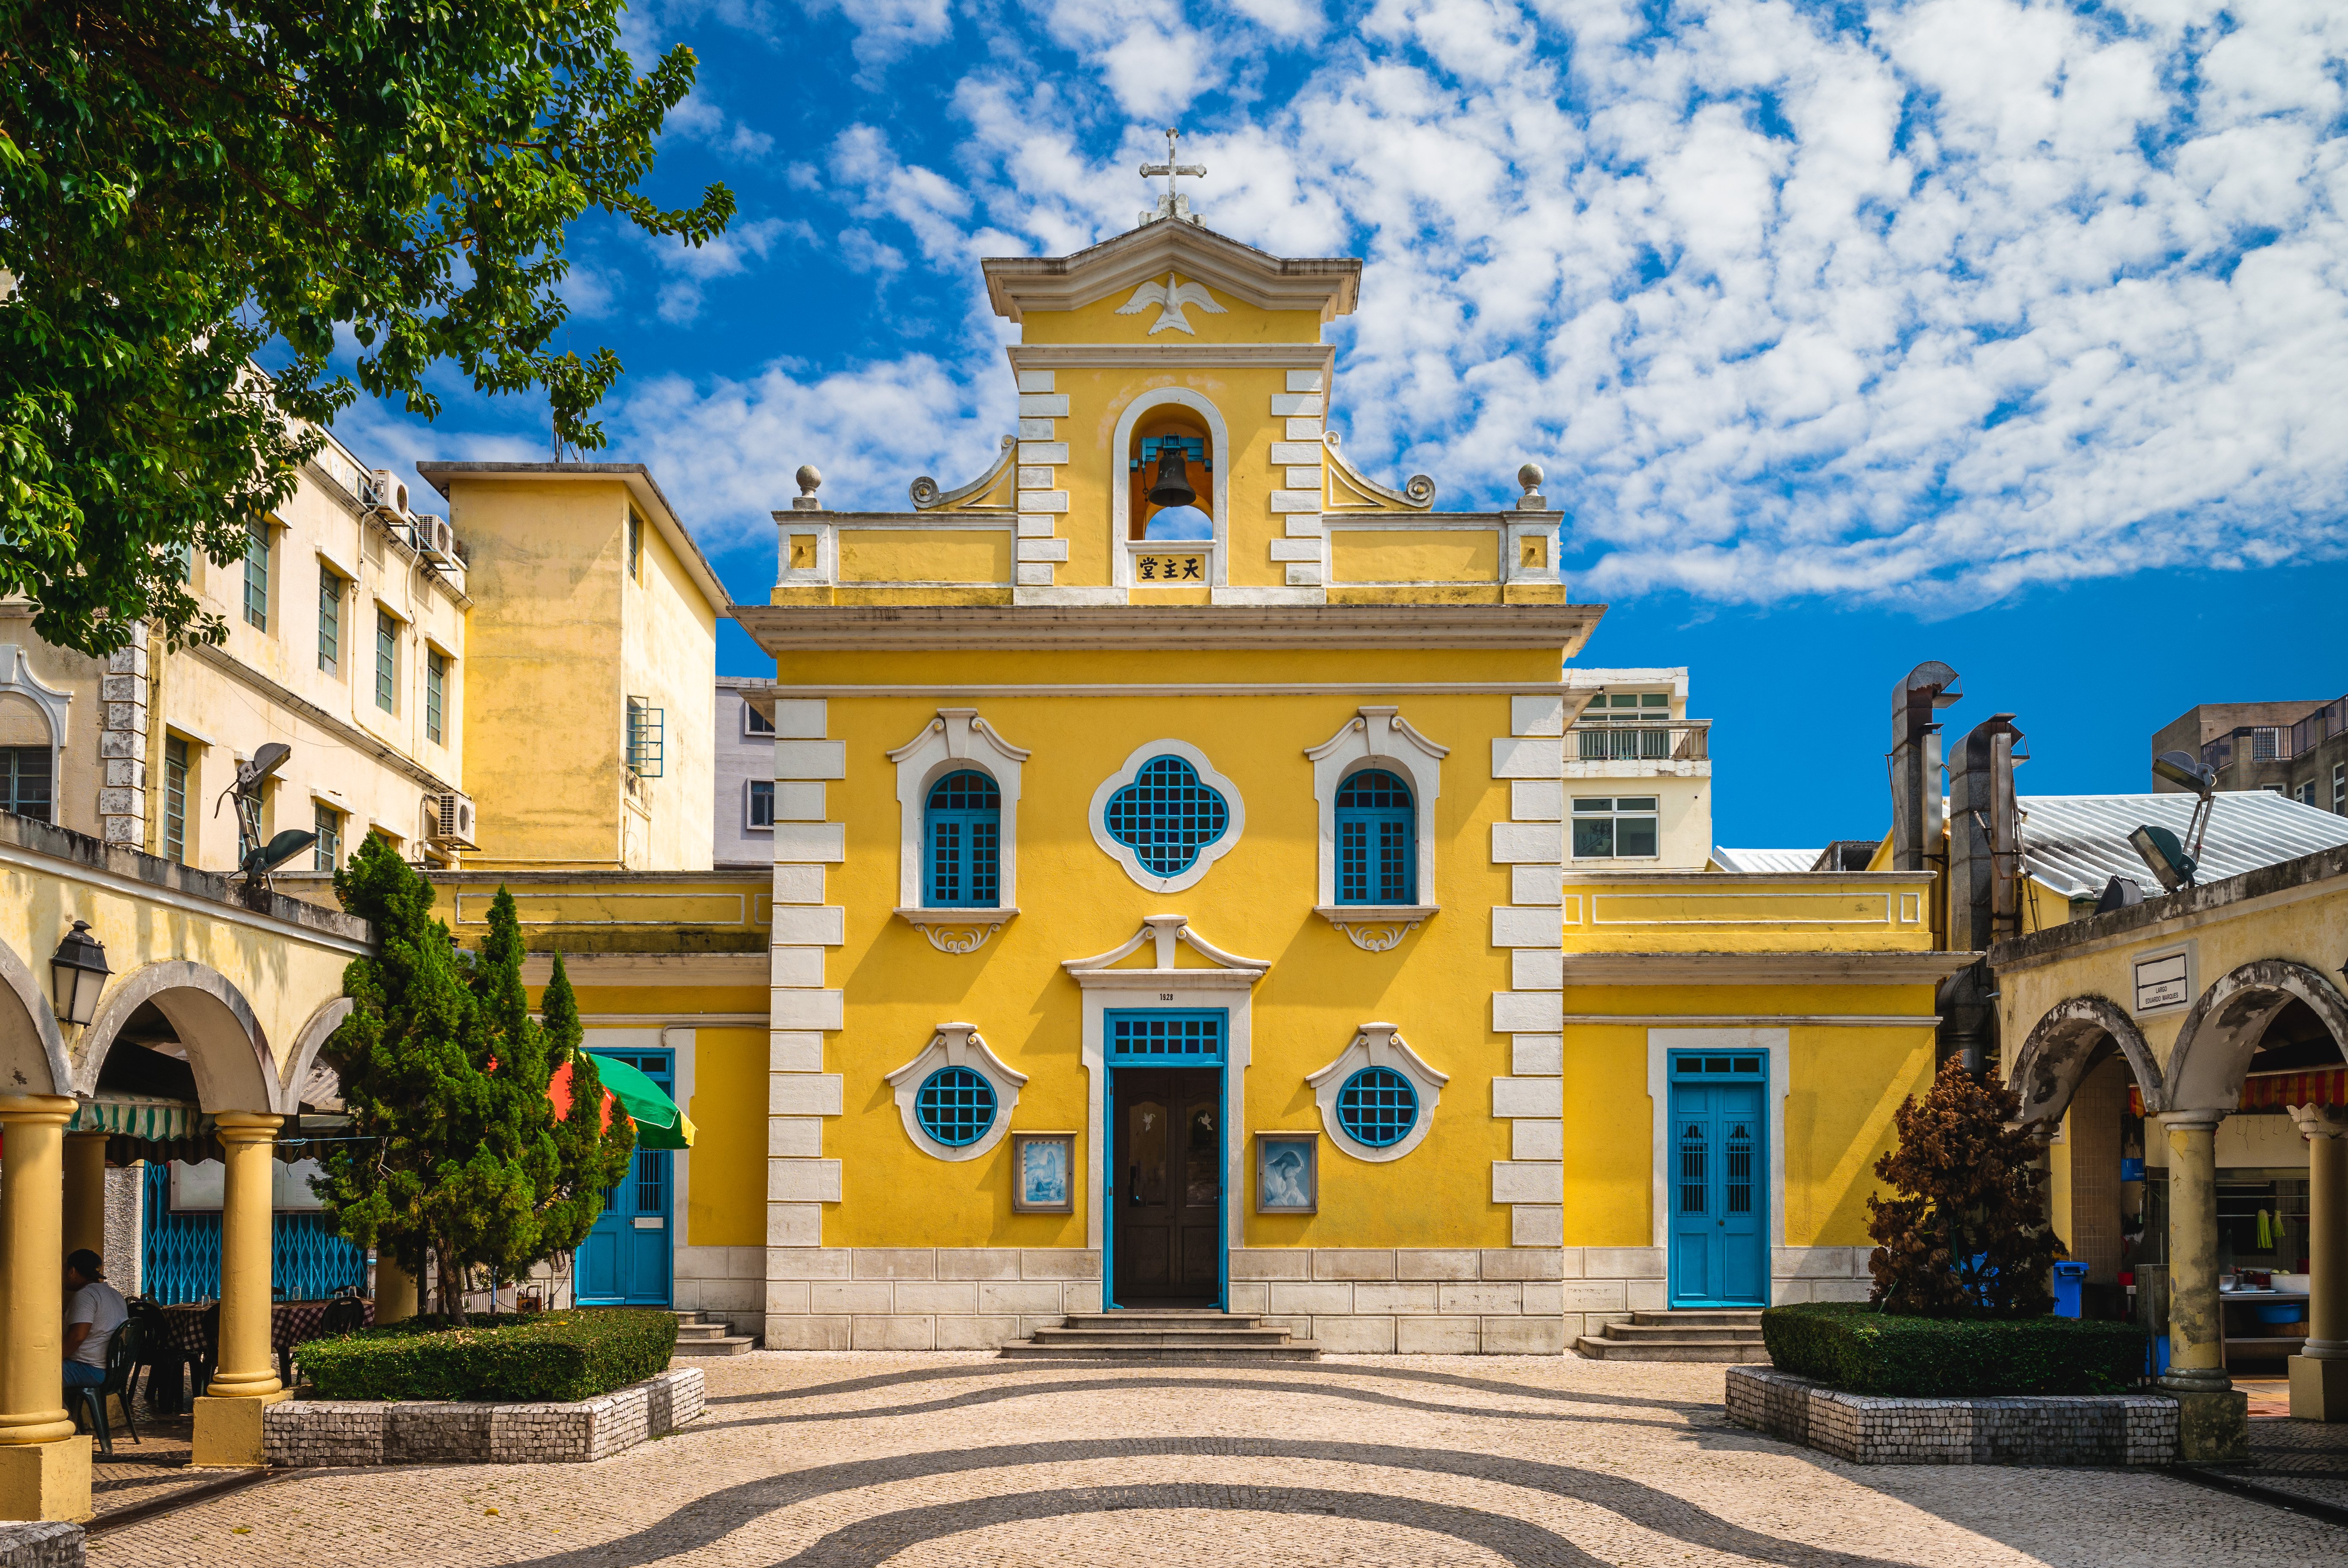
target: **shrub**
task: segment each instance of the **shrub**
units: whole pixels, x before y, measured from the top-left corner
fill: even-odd
[[[443,1318],[426,1317],[304,1344],[298,1357],[306,1378],[323,1398],[344,1399],[450,1399],[508,1402],[562,1402],[587,1399],[654,1376],[667,1367],[676,1337],[676,1318],[664,1310],[612,1308],[564,1311],[520,1317],[473,1315],[463,1327],[450,1328]]]
[[[2141,1330],[2129,1325],[2046,1317],[2011,1318],[1929,1318],[1886,1313],[1867,1303],[1809,1303],[1769,1308],[1761,1318],[1765,1340],[1775,1368],[1855,1393],[1931,1398],[1965,1398],[2006,1395],[2118,1393],[2132,1389],[2144,1374],[2147,1345]]]
[[[1878,1161],[1875,1173],[1904,1195],[1897,1198],[1869,1197],[1869,1235],[1879,1244],[1869,1258],[1874,1301],[1891,1312],[1946,1317],[2037,1316],[2052,1307],[2048,1271],[2066,1249],[2047,1226],[2036,1133],[2013,1124],[2019,1114],[2019,1097],[2001,1083],[1993,1063],[1977,1080],[1952,1057],[1921,1102],[1909,1096],[1895,1113],[1900,1146]]]

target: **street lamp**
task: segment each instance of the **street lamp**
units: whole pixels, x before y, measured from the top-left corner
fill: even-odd
[[[61,1021],[86,1027],[94,1019],[100,992],[110,974],[102,943],[89,934],[87,922],[76,920],[52,958],[54,1008]]]

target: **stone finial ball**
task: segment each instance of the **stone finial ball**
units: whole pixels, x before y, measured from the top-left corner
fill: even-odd
[[[819,470],[810,465],[803,465],[797,470],[796,479],[802,494],[813,495],[823,481]]]
[[[1529,493],[1538,490],[1544,477],[1543,470],[1539,465],[1528,462],[1519,468],[1517,477],[1523,489]]]

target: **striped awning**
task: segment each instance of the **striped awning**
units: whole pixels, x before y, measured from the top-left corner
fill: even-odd
[[[2237,1108],[2240,1112],[2276,1111],[2301,1105],[2348,1105],[2348,1067],[2307,1071],[2252,1074],[2245,1079]],[[2140,1089],[2132,1083],[2129,1089],[2130,1114],[2144,1115]]]
[[[210,1132],[211,1120],[191,1102],[131,1095],[110,1094],[82,1101],[65,1130],[68,1132],[102,1132],[153,1143],[177,1143],[203,1136]]]

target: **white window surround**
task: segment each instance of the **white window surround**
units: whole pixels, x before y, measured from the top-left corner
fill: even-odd
[[[963,924],[1003,918],[1016,912],[1017,814],[1023,765],[1033,753],[1009,744],[972,708],[944,708],[911,741],[886,753],[897,769],[897,797],[901,810],[901,880],[898,915],[908,919],[914,916]],[[984,773],[994,781],[1001,798],[1000,809],[998,906],[991,908],[924,909],[924,808],[930,789],[941,777],[967,766]]]
[[[886,1075],[909,1138],[925,1153],[950,1163],[974,1160],[992,1151],[1007,1135],[1020,1091],[1028,1078],[1005,1066],[983,1041],[974,1025],[953,1021],[939,1025],[927,1045],[913,1060]],[[985,1133],[973,1143],[956,1147],[937,1142],[921,1126],[915,1104],[921,1085],[934,1072],[948,1067],[966,1068],[987,1081],[997,1097],[994,1118]]]
[[[1080,1053],[1089,1081],[1085,1169],[1087,1246],[1097,1251],[1104,1245],[1104,1176],[1107,1122],[1106,1013],[1110,1008],[1220,1009],[1228,1013],[1223,1087],[1225,1236],[1233,1240],[1244,1236],[1247,1137],[1243,1076],[1251,1057],[1251,991],[1270,963],[1226,952],[1200,938],[1181,914],[1148,916],[1133,938],[1105,953],[1063,962],[1063,968],[1084,992]],[[1214,968],[1176,968],[1176,944],[1186,945]],[[1115,968],[1147,944],[1153,944],[1150,967]],[[1105,1279],[1103,1310],[1109,1309]]]
[[[1215,863],[1238,844],[1244,827],[1244,804],[1236,784],[1217,771],[1201,750],[1179,740],[1160,739],[1140,745],[1094,793],[1087,812],[1087,824],[1097,843],[1140,886],[1158,893],[1181,892],[1200,881]],[[1200,846],[1192,864],[1172,876],[1159,876],[1142,866],[1136,852],[1109,834],[1106,813],[1112,795],[1134,781],[1142,768],[1156,758],[1168,755],[1179,757],[1192,766],[1201,783],[1216,790],[1225,801],[1229,819],[1224,833],[1212,843]],[[1005,902],[1011,902],[1006,883]]]
[[[1671,1167],[1669,1059],[1672,1050],[1765,1051],[1767,1058],[1768,1184],[1768,1256],[1773,1258],[1785,1243],[1785,1106],[1789,1089],[1789,1030],[1780,1028],[1649,1028],[1648,1032],[1648,1088],[1652,1107],[1653,1245],[1668,1256]]]
[[[757,784],[765,783],[773,788],[773,780],[746,780],[744,784],[743,819],[743,831],[751,834],[772,834],[774,830],[772,823],[759,824],[753,820],[753,800]]]
[[[1364,706],[1329,739],[1305,751],[1313,767],[1318,825],[1316,912],[1341,928],[1358,946],[1371,951],[1388,951],[1422,920],[1437,912],[1434,813],[1440,791],[1440,765],[1449,748],[1432,743],[1390,706]],[[1336,898],[1335,797],[1345,778],[1371,767],[1395,772],[1409,785],[1413,795],[1417,904],[1411,906],[1338,905]]]
[[[33,672],[22,646],[0,643],[0,690],[22,696],[41,712],[50,732],[52,807],[53,818],[62,805],[59,789],[61,753],[67,742],[67,724],[72,693],[47,686]]]
[[[1202,395],[1183,387],[1154,387],[1140,393],[1117,420],[1109,450],[1116,461],[1126,461],[1137,426],[1153,411],[1174,405],[1200,415],[1210,429],[1210,452],[1220,466],[1212,488],[1212,549],[1209,553],[1210,587],[1219,589],[1228,586],[1230,467],[1232,451],[1227,426],[1216,405]],[[1117,481],[1111,485],[1112,541],[1121,547],[1111,549],[1115,589],[1125,591],[1133,588],[1131,553],[1120,546],[1128,538],[1132,490],[1126,470],[1117,470]],[[1161,546],[1178,546],[1179,541],[1162,541]]]
[[[1427,1135],[1447,1076],[1426,1064],[1401,1038],[1396,1025],[1382,1022],[1363,1023],[1345,1050],[1328,1065],[1307,1077],[1306,1084],[1313,1089],[1323,1126],[1334,1145],[1350,1156],[1367,1163],[1386,1163],[1400,1159],[1416,1148]],[[1344,1085],[1354,1073],[1372,1067],[1390,1069],[1408,1080],[1418,1096],[1418,1115],[1409,1132],[1392,1145],[1378,1149],[1356,1141],[1343,1126],[1337,1113],[1337,1100]]]

